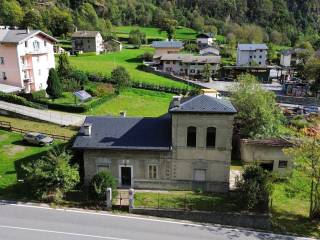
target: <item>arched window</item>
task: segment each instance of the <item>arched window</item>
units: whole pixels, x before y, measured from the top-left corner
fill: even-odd
[[[187,128],[187,146],[190,147],[196,147],[196,138],[197,132],[196,134],[197,130],[196,127],[192,126],[191,126]]]
[[[207,129],[206,142],[206,146],[209,147],[215,147],[216,143],[216,128],[214,127],[208,127]]]

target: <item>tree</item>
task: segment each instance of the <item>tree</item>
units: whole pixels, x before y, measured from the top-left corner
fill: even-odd
[[[14,26],[18,26],[21,22],[23,18],[24,14],[22,9],[20,6],[19,2],[15,1],[17,0],[13,0],[7,1],[9,0],[2,0],[4,1],[0,1],[0,24],[5,25]]]
[[[40,29],[44,28],[43,27],[42,17],[41,16],[38,11],[32,10],[30,10],[26,12],[24,16],[21,24],[23,28]]]
[[[212,67],[210,64],[205,64],[202,71],[202,75],[204,79],[208,82],[210,81],[212,76],[212,70],[213,72]]]
[[[261,211],[268,211],[269,207],[269,200],[272,193],[272,179],[269,173],[264,170],[258,165],[250,165],[245,167],[244,171],[241,177],[236,180],[236,185],[239,190],[240,196],[240,203],[244,205],[248,210]]]
[[[320,58],[315,57],[311,57],[307,62],[304,68],[305,74],[308,78],[311,84],[312,84],[311,88],[312,92],[316,94],[317,93],[320,91]]]
[[[118,67],[114,69],[111,73],[111,78],[116,84],[116,92],[119,93],[120,93],[121,90],[131,85],[131,79],[129,74],[126,69],[122,66],[118,66]]]
[[[133,29],[135,30],[131,30],[129,34],[129,43],[133,44],[136,48],[140,48],[140,47],[142,43],[146,43],[146,34],[142,32],[138,29]]]
[[[173,39],[174,37],[175,31],[178,24],[176,20],[167,18],[165,18],[161,21],[160,28],[160,32],[164,31],[168,34],[167,35],[169,41]]]
[[[32,191],[40,198],[45,199],[54,196],[54,200],[60,200],[63,194],[71,190],[79,183],[80,179],[77,165],[71,166],[69,162],[72,156],[65,148],[60,147],[56,147],[48,152],[47,155],[35,161],[21,167],[26,171],[26,177],[25,181],[30,186]]]
[[[309,214],[310,218],[320,218],[320,142],[319,137],[313,135],[313,140],[309,139],[310,140],[305,140],[299,145],[289,149],[285,151],[288,155],[292,156],[294,160],[296,170],[310,181],[310,209]]]
[[[62,96],[62,85],[60,81],[60,79],[58,75],[56,70],[53,68],[52,67],[49,71],[49,76],[48,76],[46,92],[52,99],[53,100]]]
[[[280,108],[276,105],[275,94],[266,90],[262,89],[254,76],[248,74],[244,74],[239,76],[238,80],[239,84],[234,89],[231,98],[238,111],[236,118],[236,122],[237,126],[240,130],[240,134],[245,137],[259,138],[260,137],[274,137],[279,135],[279,130],[284,118]]]
[[[69,75],[72,70],[69,60],[69,58],[67,54],[65,53],[63,53],[59,55],[58,60],[58,64],[57,71],[59,75],[60,78],[65,78]]]
[[[102,202],[106,200],[106,192],[107,188],[111,188],[113,197],[116,197],[117,193],[117,181],[112,174],[108,171],[102,171],[93,176],[93,177],[90,182],[89,187],[89,195],[91,199],[98,202]]]

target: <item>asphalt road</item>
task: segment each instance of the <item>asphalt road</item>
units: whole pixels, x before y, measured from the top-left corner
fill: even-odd
[[[80,240],[84,239],[91,240],[97,239],[118,240],[220,240],[240,239],[261,240],[301,240],[307,238],[302,238],[265,233],[239,229],[208,225],[197,224],[153,218],[147,218],[134,215],[117,215],[90,211],[74,210],[54,209],[46,207],[39,207],[24,205],[7,204],[0,202],[0,240],[17,240],[21,239],[26,240]]]

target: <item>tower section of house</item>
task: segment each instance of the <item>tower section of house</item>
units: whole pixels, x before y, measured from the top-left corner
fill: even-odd
[[[238,44],[237,53],[237,58],[236,65],[239,66],[259,66],[264,67],[266,66],[267,56],[267,52],[268,48],[266,44]]]
[[[302,63],[302,57],[299,56],[302,55],[307,52],[307,50],[302,48],[295,48],[291,49],[285,50],[281,52],[280,61],[280,65],[284,67],[296,66],[297,65],[301,63]]]
[[[72,34],[71,39],[72,37],[72,48],[73,52],[81,52],[79,51],[86,52],[96,52],[96,54],[99,54],[105,50],[104,43],[103,39],[99,31],[77,31]]]
[[[188,190],[202,189],[206,191],[226,192],[229,188],[229,174],[230,168],[233,121],[236,110],[228,100],[220,99],[205,94],[186,98],[174,97],[169,107],[168,114],[157,118],[99,117],[87,117],[72,147],[83,152],[85,180],[87,184],[94,175],[100,171],[108,170],[117,178],[120,187],[130,187],[147,189]]]
[[[159,63],[159,58],[160,60],[161,56],[168,54],[176,54],[180,52],[183,48],[183,43],[180,41],[154,41],[152,44],[152,46],[155,50],[153,58],[155,62]]]
[[[54,52],[54,43],[58,40],[41,31],[37,30],[18,30],[0,29],[0,83],[21,88],[26,92],[36,91],[44,89],[47,87],[47,81],[49,70],[50,69],[55,67]]]

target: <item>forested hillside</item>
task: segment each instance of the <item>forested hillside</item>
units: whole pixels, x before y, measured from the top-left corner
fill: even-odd
[[[72,32],[75,28],[92,30],[96,29],[102,31],[104,36],[110,35],[111,25],[126,25],[159,26],[166,20],[170,20],[175,25],[191,27],[198,31],[216,31],[220,34],[242,41],[270,41],[281,44],[294,45],[298,40],[309,41],[313,44],[319,45],[320,18],[320,0],[194,0],[53,0],[49,1],[41,0],[0,0],[0,25],[12,25],[42,29],[51,33],[55,36],[60,36]]]

